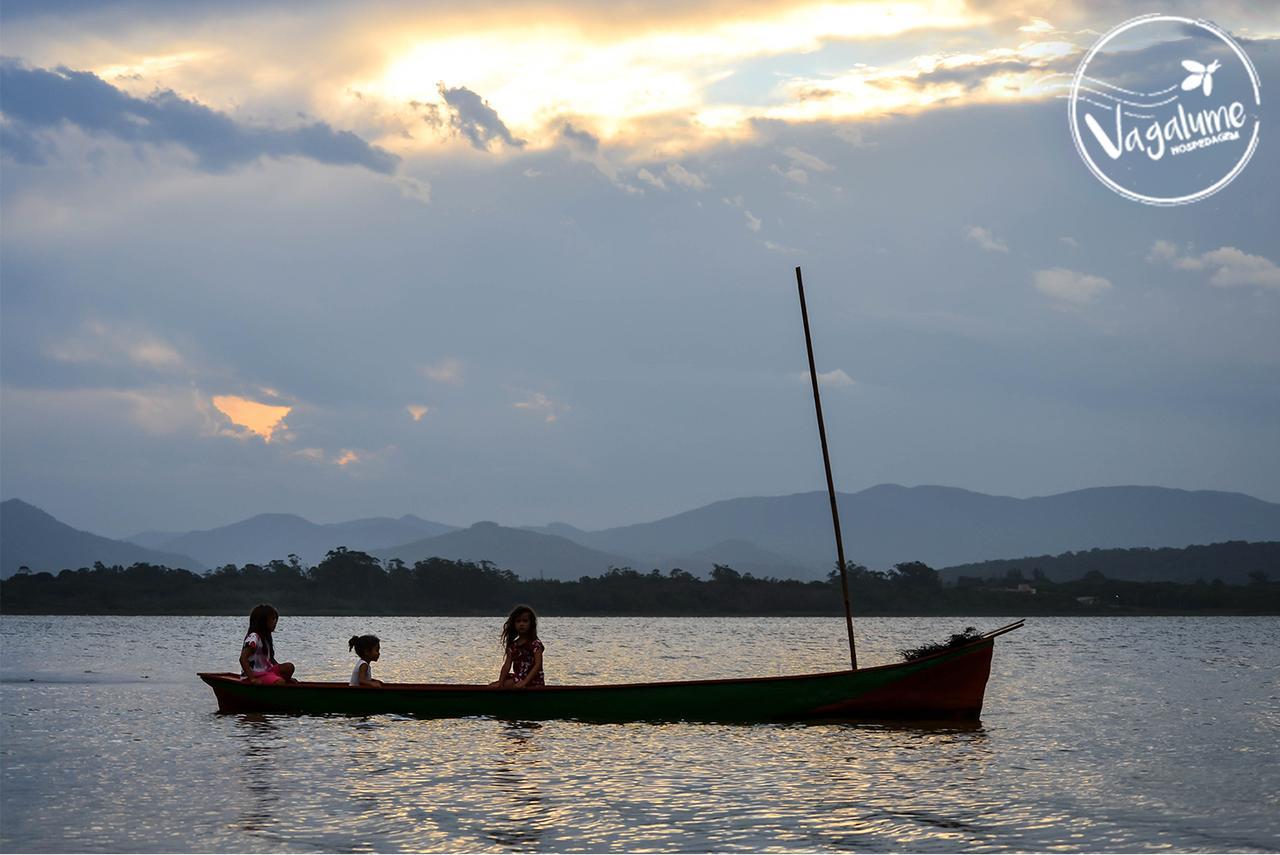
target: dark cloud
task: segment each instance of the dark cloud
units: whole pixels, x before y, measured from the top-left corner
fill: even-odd
[[[40,131],[70,123],[92,134],[103,134],[138,144],[176,144],[192,152],[206,171],[221,171],[265,157],[302,157],[328,164],[361,166],[382,174],[394,173],[400,158],[347,131],[339,131],[320,121],[283,129],[245,125],[220,112],[166,90],[140,100],[112,86],[94,74],[62,68],[53,69],[31,68],[11,59],[0,60],[0,89],[4,90],[1,107],[6,123],[4,154],[22,162],[42,162],[49,145],[39,137]]]
[[[575,128],[571,123],[565,122],[561,130],[561,135],[572,147],[591,152],[598,150],[599,146],[599,139],[589,132]]]
[[[8,123],[2,123],[0,127],[0,152],[6,157],[16,162],[31,165],[39,165],[44,163],[44,156],[38,141],[30,134],[12,126]]]
[[[1038,62],[1033,64],[1022,60],[1003,60],[949,68],[939,68],[929,72],[924,72],[911,79],[919,86],[952,83],[962,84],[968,91],[976,88],[992,76],[1008,72],[1020,73],[1034,70],[1047,73],[1074,69],[1079,60],[1078,56],[1073,55],[1050,62]]]
[[[476,149],[487,150],[491,142],[498,140],[512,147],[522,147],[526,141],[515,138],[492,107],[476,93],[464,87],[447,88],[441,83],[439,91],[449,110],[449,121],[454,130],[464,136]]]
[[[70,18],[115,13],[147,16],[151,20],[161,17],[174,19],[184,16],[237,13],[260,8],[262,4],[253,0],[193,0],[179,5],[159,0],[6,0],[0,7],[0,21],[15,21],[36,18]],[[288,6],[282,2],[277,6]]]

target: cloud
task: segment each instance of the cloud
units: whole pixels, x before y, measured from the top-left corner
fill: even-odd
[[[669,164],[665,171],[666,176],[675,184],[691,189],[700,191],[708,189],[708,184],[702,176],[687,170],[679,164]]]
[[[1065,245],[1076,249],[1080,249],[1080,244],[1075,238],[1068,236],[1059,237],[1060,242]]]
[[[48,344],[46,354],[56,361],[77,364],[126,364],[156,371],[169,372],[185,369],[186,364],[180,353],[168,343],[143,331],[113,327],[95,319],[85,323],[76,335]]]
[[[464,365],[459,359],[448,357],[420,368],[421,373],[428,378],[436,382],[459,386],[464,385]]]
[[[483,151],[488,150],[491,142],[496,140],[512,147],[519,148],[525,146],[525,141],[515,137],[490,105],[475,92],[465,87],[447,88],[441,83],[438,90],[447,107],[452,128],[466,138],[473,147]]]
[[[661,190],[668,190],[665,182],[660,178],[654,175],[646,169],[642,168],[637,173],[637,178]]]
[[[404,407],[415,423],[418,422],[428,413],[430,408],[428,406],[419,404],[411,404]]]
[[[817,77],[796,76],[786,79],[780,87],[790,96],[788,104],[771,106],[764,112],[768,117],[787,121],[889,116],[903,112],[918,112],[940,107],[1041,100],[1054,94],[1054,87],[1045,87],[1046,74],[1061,78],[1057,88],[1070,84],[1070,75],[1091,38],[1076,43],[1057,34],[1023,41],[1014,48],[997,44],[970,52],[921,53],[893,65],[878,66],[860,63],[839,74]],[[867,145],[859,129],[836,133],[856,146]]]
[[[545,394],[540,392],[524,392],[528,396],[523,400],[512,403],[513,408],[535,412],[544,417],[545,423],[553,423],[557,421],[559,413],[563,412],[569,409],[567,405],[556,401]]]
[[[775,164],[770,164],[770,171],[798,184],[808,184],[808,173],[797,167],[791,167],[785,170]]]
[[[811,171],[822,172],[832,171],[835,167],[827,163],[816,156],[808,153],[796,147],[788,147],[782,151],[792,162],[793,166],[802,167]]]
[[[747,228],[753,232],[759,232],[762,227],[762,220],[754,215],[751,211],[745,208],[745,203],[742,195],[731,197],[725,197],[721,200],[727,205],[740,209],[743,213],[745,217]]]
[[[844,124],[837,127],[834,132],[835,136],[855,148],[867,148],[874,147],[876,143],[867,139],[864,128],[853,125]]]
[[[210,436],[218,434],[219,430],[206,398],[193,387],[160,385],[135,388],[78,388],[70,389],[4,388],[5,407],[12,412],[39,413],[51,425],[93,424],[95,430],[100,430],[103,424],[117,420],[131,424],[151,436]]]
[[[855,385],[856,381],[842,369],[835,369],[827,372],[818,372],[818,385],[835,388],[850,387]],[[811,373],[806,371],[798,376],[805,384],[811,384]]]
[[[970,226],[966,232],[966,237],[977,244],[984,250],[991,252],[1009,253],[1009,248],[1006,243],[994,237],[988,229],[977,226]]]
[[[773,164],[769,167],[771,171],[797,184],[804,185],[809,184],[809,172],[829,172],[836,168],[819,158],[797,147],[792,146],[782,150],[783,154],[787,156],[791,163],[785,168]]]
[[[593,153],[599,150],[600,144],[599,139],[588,131],[577,128],[571,122],[565,121],[561,127],[560,132],[561,138],[569,144],[571,151],[578,153]]]
[[[402,196],[428,205],[431,200],[431,183],[408,176],[398,176],[395,180],[396,185],[400,191]]]
[[[909,79],[916,87],[924,87],[951,84],[956,84],[967,90],[974,90],[982,86],[993,77],[1006,73],[1022,74],[1035,67],[1023,59],[979,59],[975,61],[954,64],[946,63],[940,64],[932,70],[919,73]]]
[[[292,452],[293,455],[314,463],[327,464],[339,467],[345,467],[351,464],[369,459],[370,454],[366,452],[347,448],[341,448],[335,453],[331,454],[318,447],[307,447]]]
[[[588,131],[575,127],[570,121],[564,121],[559,128],[559,139],[566,145],[573,159],[590,163],[615,186],[629,194],[643,194],[642,190],[628,183],[620,177],[619,170],[605,155],[599,139]]]
[[[242,124],[217,111],[168,90],[156,92],[144,99],[136,98],[107,83],[92,73],[60,67],[56,69],[30,68],[10,59],[0,60],[0,88],[5,92],[2,104],[6,130],[5,152],[27,163],[44,162],[53,145],[39,134],[70,123],[88,133],[108,135],[127,142],[152,145],[177,145],[192,153],[202,169],[216,173],[264,158],[302,157],[330,165],[357,165],[382,174],[394,173],[400,158],[346,131],[337,131],[322,121],[285,129]]]
[[[1051,23],[1041,18],[1035,18],[1034,16],[1028,24],[1018,27],[1018,32],[1025,32],[1035,34],[1041,34],[1053,32],[1057,29]]]
[[[1035,272],[1033,278],[1034,287],[1042,293],[1063,302],[1081,305],[1091,302],[1094,298],[1112,287],[1108,279],[1063,268],[1054,268]]]
[[[1181,253],[1176,245],[1168,241],[1156,240],[1147,256],[1147,262],[1165,264],[1179,270],[1198,271],[1212,271],[1209,282],[1213,286],[1223,288],[1249,286],[1280,290],[1280,267],[1265,257],[1249,254],[1235,247],[1225,246],[1197,255]]]
[[[246,437],[252,435],[261,436],[268,444],[278,430],[285,427],[283,421],[293,407],[265,404],[235,395],[221,395],[212,397],[212,405],[235,425],[244,429],[247,433],[238,435]]]

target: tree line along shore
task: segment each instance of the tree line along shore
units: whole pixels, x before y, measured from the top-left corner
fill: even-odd
[[[755,577],[718,564],[704,580],[682,570],[640,572],[623,567],[573,581],[523,579],[490,563],[429,558],[409,565],[395,559],[384,563],[364,552],[337,548],[315,566],[305,567],[295,556],[261,565],[228,565],[204,575],[150,564],[67,569],[55,574],[25,572],[0,581],[0,612],[7,614],[240,614],[256,603],[269,602],[291,614],[432,615],[488,615],[506,612],[515,602],[526,602],[548,615],[710,616],[715,615],[842,615],[840,575],[833,570],[825,580],[803,581]],[[1096,569],[1073,581],[1052,581],[1037,569],[1010,568],[993,577],[966,576],[953,585],[944,585],[936,569],[910,561],[885,572],[849,566],[849,591],[855,613],[863,615],[953,615],[1280,614],[1280,582],[1263,569],[1250,571],[1248,584],[1213,582],[1141,582],[1112,579]]]

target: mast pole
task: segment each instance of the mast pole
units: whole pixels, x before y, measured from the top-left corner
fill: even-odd
[[[849,595],[848,580],[835,490],[833,480],[819,390],[818,376],[816,370],[801,271],[798,265],[795,272],[805,335],[810,376],[821,443],[838,557],[852,670],[857,670],[856,652]]]

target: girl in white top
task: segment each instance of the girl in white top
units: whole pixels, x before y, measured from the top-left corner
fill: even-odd
[[[349,642],[349,648],[354,651],[360,660],[353,670],[350,680],[350,685],[362,687],[383,686],[382,681],[372,678],[371,663],[377,661],[380,657],[380,640],[374,635],[352,636]]]

